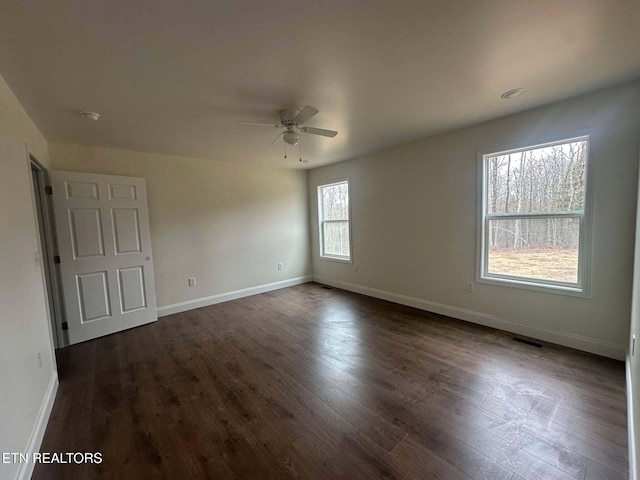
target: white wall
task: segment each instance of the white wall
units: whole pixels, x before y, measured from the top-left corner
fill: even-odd
[[[312,234],[312,262],[315,279],[376,296],[380,296],[519,333],[624,359],[629,328],[640,118],[640,84],[635,83],[585,96],[406,144],[367,156],[312,170],[309,175],[309,194]],[[585,130],[591,131],[591,170],[595,183],[592,254],[592,297],[587,299],[477,283],[475,293],[465,293],[465,282],[475,280],[476,226],[477,150],[574,134]],[[353,265],[322,259],[318,255],[317,185],[351,177]]]
[[[0,134],[18,135],[27,144],[30,153],[46,166],[49,160],[48,147],[47,142],[21,105],[2,77],[0,75]]]
[[[158,306],[167,306],[214,295],[310,275],[306,173],[302,171],[270,168],[208,160],[169,156],[50,142],[51,169],[144,177],[147,185]],[[189,288],[187,279],[192,276],[197,277],[197,286]],[[284,270],[277,271],[277,262],[284,262]]]
[[[29,448],[39,449],[39,438],[48,417],[48,400],[52,400],[57,381],[48,314],[46,309],[44,286],[40,264],[35,262],[34,254],[39,248],[31,189],[31,176],[24,144],[43,164],[48,162],[47,144],[4,81],[0,76],[0,366],[2,374],[2,385],[0,389],[0,452],[25,452]],[[14,479],[19,473],[20,464],[0,464],[0,479]],[[36,355],[41,352],[42,368],[37,368]],[[29,473],[23,469],[20,475]]]

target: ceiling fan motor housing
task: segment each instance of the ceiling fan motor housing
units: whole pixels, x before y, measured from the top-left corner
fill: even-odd
[[[286,109],[280,111],[281,124],[287,128],[287,132],[282,136],[286,144],[293,145],[297,145],[301,140],[301,136],[296,130],[296,128],[299,128],[299,124],[294,120],[300,111],[295,109]]]
[[[297,125],[295,121],[293,119],[297,116],[300,111],[301,110],[291,109],[280,110],[280,117],[282,125],[287,126],[287,127],[291,125]]]

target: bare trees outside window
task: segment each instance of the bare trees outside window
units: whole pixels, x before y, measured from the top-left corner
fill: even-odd
[[[518,280],[551,286],[567,287],[582,292],[583,254],[581,246],[585,228],[586,179],[588,150],[588,137],[581,137],[560,142],[483,155],[482,279]]]
[[[319,186],[318,190],[319,212],[320,242],[320,253],[322,257],[331,258],[341,260],[350,261],[351,257],[350,239],[349,216],[349,184],[347,180],[342,182]]]

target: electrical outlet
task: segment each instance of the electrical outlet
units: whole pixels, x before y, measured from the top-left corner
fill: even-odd
[[[283,270],[283,263],[281,262],[280,261],[277,265],[278,270]]]
[[[42,368],[42,361],[41,352],[38,352],[36,355],[36,360],[38,369]]]
[[[465,284],[465,291],[469,293],[474,293],[475,289],[475,285],[474,282],[470,281],[467,281]]]
[[[196,286],[196,277],[190,277],[189,276],[188,281],[189,286]]]

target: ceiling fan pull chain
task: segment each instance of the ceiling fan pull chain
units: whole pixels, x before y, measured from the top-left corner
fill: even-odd
[[[284,156],[285,160],[287,158],[286,151],[286,143],[283,142],[284,148]]]

